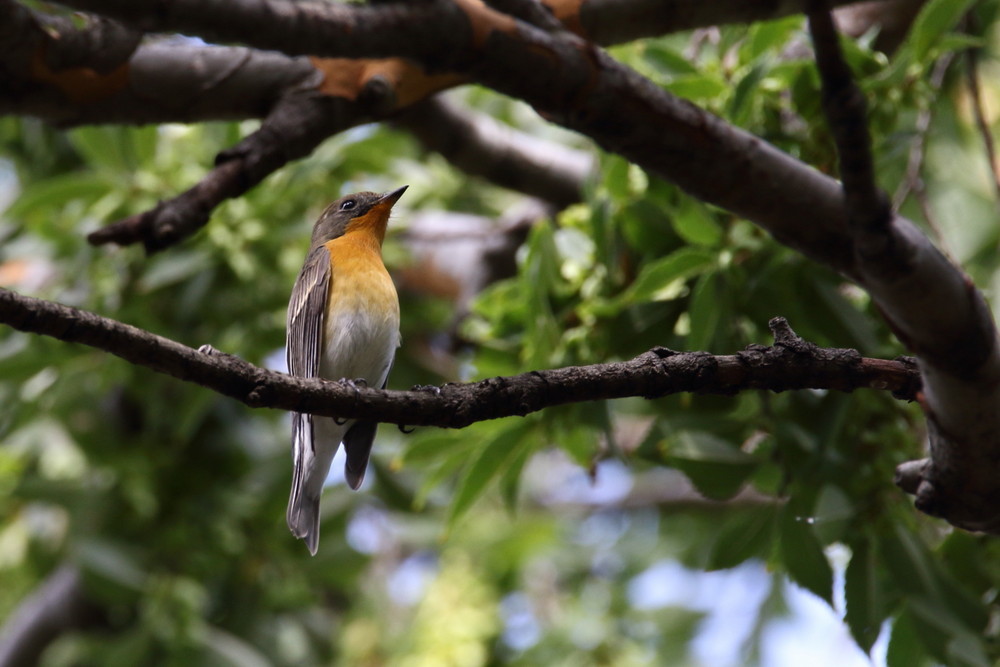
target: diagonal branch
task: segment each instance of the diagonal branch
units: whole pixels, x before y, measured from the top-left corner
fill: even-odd
[[[355,107],[343,101],[313,91],[285,97],[271,112],[258,130],[230,149],[218,155],[215,168],[196,185],[180,195],[157,205],[153,209],[99,229],[88,236],[88,241],[93,244],[116,243],[121,245],[142,242],[148,252],[154,252],[174,244],[198,230],[207,222],[213,209],[227,199],[242,195],[289,161],[303,157],[329,136],[359,123],[363,118]]]
[[[780,317],[772,323],[777,343],[771,347],[754,345],[739,354],[714,356],[704,352],[680,353],[658,347],[629,361],[528,372],[517,376],[492,378],[478,382],[418,388],[408,391],[388,391],[350,386],[345,383],[300,378],[259,368],[234,356],[217,352],[206,346],[199,351],[132,326],[77,309],[0,289],[0,321],[18,330],[43,335],[104,350],[137,365],[209,388],[256,408],[268,407],[345,418],[368,419],[390,423],[460,428],[479,421],[526,414],[561,404],[637,396],[653,398],[681,392],[732,394],[746,389],[786,390],[808,388],[847,390],[866,388],[892,391],[902,398],[913,396],[920,380],[911,362],[862,358],[856,350],[819,348],[796,337]]]
[[[29,596],[19,604],[0,629],[0,666],[37,665],[43,651],[58,636],[71,631],[102,624],[106,621],[102,610],[85,596],[79,570],[74,566],[66,564],[57,569]]]
[[[273,84],[275,64],[285,65],[291,79],[324,73],[318,90],[351,103],[361,100],[358,88],[374,90],[357,70],[390,69],[396,76],[384,86],[395,98],[372,116],[373,106],[323,124],[326,134],[310,126],[313,144],[283,156],[279,145],[295,142],[295,135],[236,147],[247,159],[213,170],[196,187],[144,213],[119,222],[89,237],[92,243],[144,243],[150,252],[179,241],[205,224],[212,209],[227,198],[238,196],[288,161],[307,154],[328,135],[405,107],[435,91],[462,82],[454,77],[437,80],[399,61],[386,63],[378,61],[311,61],[317,71],[303,70],[302,58],[276,64],[271,54],[235,53],[220,77],[216,67],[193,67],[177,56],[205,59],[200,49],[189,44],[175,49],[143,47],[134,60],[106,74],[87,68],[89,61],[130,52],[136,41],[121,30],[106,30],[107,39],[79,39],[88,33],[62,26],[60,40],[47,39],[45,49],[62,43],[101,46],[95,53],[79,55],[80,48],[62,50],[78,54],[76,59],[65,57],[40,73],[33,69],[19,95],[8,96],[15,112],[41,115],[64,123],[107,122],[124,117],[124,123],[203,118],[221,112],[222,117],[244,117],[269,113],[266,123],[282,125],[275,117],[277,100],[287,101],[290,88],[264,88],[272,99],[265,106],[259,103],[261,83]],[[635,0],[545,0],[503,0],[502,6],[551,29],[559,20],[572,30],[607,44],[706,24],[772,18],[799,10],[802,2],[774,3],[742,0],[717,0],[709,11],[700,3]],[[81,0],[65,4],[117,15],[147,27],[187,21],[204,12],[209,23],[218,18],[218,25],[254,26],[259,37],[294,24],[303,27],[316,15],[341,17],[353,33],[373,17],[390,16],[394,10],[387,7],[353,8],[330,5],[316,8],[277,2],[249,3],[222,4],[175,2],[164,13],[147,3],[102,2]],[[194,74],[204,76],[204,86],[194,86],[197,100],[176,95],[177,78],[190,78]],[[0,18],[14,14],[23,20],[32,13],[12,0],[0,0]],[[440,25],[418,21],[419,31],[442,30]],[[312,116],[309,95],[300,116]],[[231,80],[242,82],[240,90],[226,84]],[[220,156],[220,162],[228,161],[232,151]],[[471,0],[459,3],[469,10]],[[230,94],[214,95],[221,88]],[[349,49],[341,55],[355,56]],[[278,112],[287,113],[287,103]],[[213,100],[224,105],[205,104]],[[563,194],[559,201],[571,201]]]
[[[313,53],[326,57],[406,57],[421,63],[429,71],[455,71],[534,106],[544,117],[590,137],[607,150],[616,152],[651,172],[674,182],[691,194],[758,223],[786,244],[850,276],[853,262],[852,241],[843,228],[844,212],[839,185],[767,143],[666,92],[595,47],[566,32],[548,33],[469,0],[431,0],[419,3],[361,6],[320,3],[301,4],[281,0],[247,3],[239,21],[231,21],[230,2],[175,0],[169,13],[151,11],[152,0],[129,2],[72,0],[73,6],[107,11],[148,28],[188,31],[212,40],[244,40],[259,48],[277,48],[291,54]],[[433,26],[434,39],[429,39],[428,26]]]
[[[828,120],[838,145],[850,231],[856,242],[856,270],[860,283],[867,289],[898,336],[919,355],[925,389],[918,399],[927,416],[931,460],[901,465],[897,471],[899,486],[916,495],[916,507],[966,529],[996,532],[1000,527],[1000,454],[997,436],[1000,429],[1000,362],[995,325],[982,294],[927,238],[891,215],[887,198],[875,184],[863,103],[842,56],[826,2],[816,0],[808,18],[821,76]]]
[[[310,127],[313,144],[284,156],[279,146],[294,143],[295,136],[278,136],[267,142],[256,141],[252,151],[237,150],[247,153],[247,161],[217,167],[192,189],[141,214],[119,222],[90,236],[91,243],[132,243],[141,241],[151,251],[163,248],[186,237],[206,223],[213,208],[227,198],[239,196],[289,160],[308,154],[316,144],[331,134],[367,120],[384,118],[391,111],[403,108],[440,88],[461,83],[461,79],[428,77],[397,61],[390,69],[403,71],[403,77],[384,82],[394,99],[377,110],[371,105],[357,113],[361,118],[341,118],[325,123],[316,119],[326,130]],[[603,41],[620,41],[685,27],[708,17],[684,3],[667,3],[663,6],[641,0],[612,3],[550,0],[546,9],[535,0],[504,0],[504,6],[550,27],[557,18],[576,31],[595,35]],[[399,30],[400,22],[392,20],[396,14],[410,22],[409,40],[415,39],[414,25],[423,33],[432,25],[439,33],[447,27],[423,20],[420,8],[408,7],[402,13],[390,6],[354,8],[332,5],[318,7],[265,2],[258,5],[239,3],[240,26],[264,21],[257,32],[261,37],[289,24],[304,27],[320,16],[339,20],[354,33],[372,28],[377,32]],[[324,72],[325,78],[319,90],[349,103],[360,101],[357,80],[344,82],[341,74],[331,74],[328,64],[314,58],[313,63]],[[148,8],[120,3],[79,1],[66,4],[110,12],[149,27],[159,22],[149,15],[129,10]],[[724,7],[742,17],[766,18],[795,10],[795,3],[777,9],[760,2],[737,4],[726,2]],[[211,23],[213,6],[174,2],[167,22],[191,20],[193,14],[204,12]],[[369,69],[362,61],[334,63],[335,70]],[[264,124],[282,125],[274,115],[288,112],[288,103],[274,108]],[[564,190],[554,201],[565,204],[576,200]],[[228,5],[220,19],[222,27],[230,23]],[[467,0],[459,4],[467,10],[481,11]],[[443,66],[431,66],[428,71],[451,68],[447,57]],[[625,31],[605,32],[612,25],[625,26]],[[489,12],[491,19],[504,21],[504,14]],[[448,2],[454,16],[462,17],[457,7]],[[713,15],[715,21],[724,20],[725,12]],[[302,110],[301,116],[313,116],[309,108]],[[519,184],[532,183],[532,179],[521,178]],[[482,27],[472,24],[474,36]],[[227,161],[228,155],[222,154],[219,161]],[[340,55],[355,56],[350,50]],[[369,63],[381,68],[378,60]],[[440,14],[441,7],[430,8]],[[438,50],[438,57],[448,53]]]

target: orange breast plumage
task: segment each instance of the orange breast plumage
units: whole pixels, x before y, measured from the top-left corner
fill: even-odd
[[[378,246],[352,237],[356,234],[348,234],[327,244],[330,253],[332,270],[327,313],[324,329],[324,341],[319,376],[333,380],[362,378],[371,386],[380,388],[385,379],[400,341],[399,330],[399,307],[397,294],[391,279],[382,262]]]

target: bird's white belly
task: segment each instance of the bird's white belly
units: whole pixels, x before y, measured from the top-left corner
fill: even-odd
[[[378,309],[359,307],[345,307],[343,303],[339,308],[332,308],[326,319],[324,342],[319,373],[321,377],[331,380],[363,378],[371,388],[380,388],[386,378],[399,342],[399,314],[396,308]]]

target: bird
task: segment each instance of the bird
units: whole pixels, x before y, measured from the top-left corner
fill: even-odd
[[[390,212],[408,186],[387,193],[361,192],[342,197],[326,207],[313,227],[309,252],[292,290],[286,321],[286,356],[289,374],[384,388],[401,341],[398,294],[380,255]],[[346,452],[345,478],[348,485],[356,491],[362,484],[377,427],[376,421],[345,420],[292,412],[292,443],[293,477],[286,518],[288,527],[296,538],[303,539],[313,557],[318,552],[321,493],[333,459],[341,442]]]

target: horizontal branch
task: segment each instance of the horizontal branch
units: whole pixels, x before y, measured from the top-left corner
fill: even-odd
[[[80,29],[72,22],[29,9],[12,0],[0,0],[0,75],[5,91],[0,97],[0,115],[31,115],[62,126],[86,124],[135,124],[256,118],[267,114],[277,101],[292,91],[316,89],[324,78],[309,59],[245,48],[203,45],[192,40],[153,41],[136,45],[137,33],[105,20],[96,20]]]
[[[744,390],[834,389],[845,391],[867,388],[891,391],[901,397],[913,397],[919,385],[919,376],[912,362],[863,358],[856,350],[819,348],[796,337],[781,317],[772,322],[777,344],[770,347],[753,345],[738,354],[714,356],[703,352],[680,353],[659,347],[628,361],[530,372],[514,376],[491,378],[478,382],[389,391],[354,386],[349,383],[300,378],[260,368],[238,358],[203,346],[200,351],[129,325],[85,311],[0,289],[0,321],[18,330],[48,336],[72,343],[81,343],[113,354],[135,364],[205,387],[256,408],[276,408],[336,417],[374,420],[387,423],[460,428],[479,421],[524,415],[557,405],[638,396],[652,399],[680,392],[731,394]]]
[[[592,41],[606,45],[624,43],[638,39],[716,25],[770,20],[804,12],[809,0],[706,0],[702,2],[687,0],[541,0],[555,17],[571,30]],[[320,39],[324,26],[308,26],[302,23],[318,18],[343,17],[350,30],[370,35],[373,28],[370,23],[370,16],[378,17],[385,5],[366,8],[360,14],[353,14],[355,8],[341,3],[297,3],[284,0],[227,0],[223,2],[203,2],[199,0],[172,0],[165,5],[158,0],[62,0],[61,4],[127,21],[149,31],[185,31],[178,23],[186,23],[188,31],[203,33],[207,25],[224,33],[230,29],[247,33],[260,29],[270,33],[287,32],[288,27],[295,25]],[[855,5],[860,0],[834,0],[833,6]],[[412,30],[425,31],[433,26],[416,24]],[[460,0],[457,4],[476,4],[475,0]],[[420,3],[400,3],[414,5],[435,3],[425,0]],[[342,57],[352,57],[349,50],[342,53]],[[383,36],[388,42],[392,41],[391,33]],[[269,48],[285,51],[281,46],[275,45]],[[218,37],[223,42],[230,38]]]

